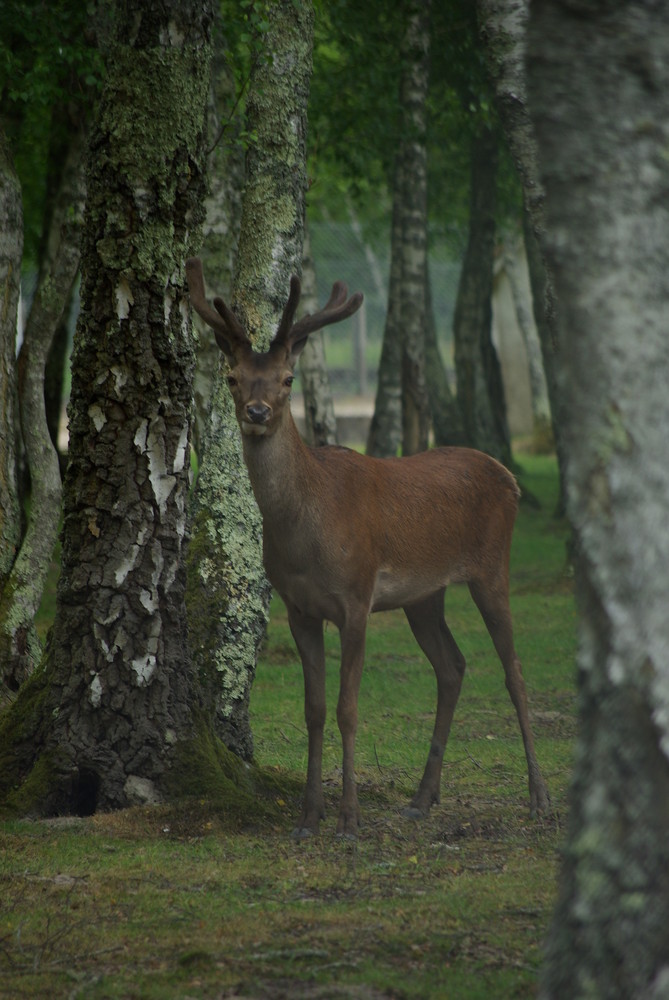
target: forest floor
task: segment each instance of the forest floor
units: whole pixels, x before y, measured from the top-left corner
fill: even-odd
[[[327,630],[329,716],[324,767],[328,815],[318,837],[294,843],[289,834],[299,810],[306,754],[300,671],[281,602],[274,600],[270,629],[253,690],[251,710],[258,766],[276,776],[282,789],[264,818],[262,806],[248,824],[205,801],[46,821],[13,820],[0,823],[0,998],[147,998],[257,1000],[355,998],[411,1000],[478,998],[494,999],[535,997],[543,943],[554,902],[575,727],[575,610],[566,560],[566,526],[552,517],[557,495],[555,464],[552,459],[521,457],[521,479],[542,506],[521,505],[512,558],[512,600],[518,652],[523,662],[539,759],[552,797],[554,815],[536,821],[529,818],[526,766],[517,723],[490,640],[466,590],[454,588],[445,601],[448,622],[469,663],[446,755],[440,804],[419,824],[400,815],[422,772],[432,727],[435,695],[432,671],[422,659],[401,612],[371,617],[360,707],[357,769],[363,824],[357,841],[339,840],[334,834],[340,781],[340,743],[335,721],[338,643],[335,629]]]

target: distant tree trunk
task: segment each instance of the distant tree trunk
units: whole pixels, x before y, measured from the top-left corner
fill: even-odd
[[[208,106],[208,188],[203,246],[201,252],[205,274],[216,279],[216,288],[211,291],[229,300],[231,295],[241,218],[242,193],[244,184],[244,148],[239,137],[240,123],[229,120],[236,100],[235,82],[226,57],[223,24],[214,34],[215,48],[212,64],[212,76]],[[208,430],[214,382],[221,363],[221,353],[210,331],[202,322],[197,314],[193,313],[193,324],[197,334],[196,365],[194,381],[195,419],[193,433],[193,446],[200,459],[205,449],[205,438]],[[220,11],[214,15],[220,20]]]
[[[368,434],[366,449],[368,456],[387,457],[396,455],[401,442],[402,428],[401,362],[402,358],[401,297],[403,222],[404,170],[403,148],[401,143],[396,158],[393,179],[393,201],[391,231],[391,256],[388,286],[388,299],[377,381],[377,387],[374,410]]]
[[[428,268],[428,279],[426,283],[425,332],[425,346],[426,380],[435,445],[440,446],[462,445],[464,441],[461,416],[456,397],[451,390],[447,372],[438,345]]]
[[[516,236],[505,237],[503,249],[505,270],[510,284],[517,322],[527,355],[532,411],[534,439],[538,442],[552,440],[551,412],[542,354],[533,314],[532,299],[526,253],[523,239]]]
[[[561,412],[555,374],[559,350],[557,314],[553,278],[544,253],[545,232],[544,211],[545,194],[539,168],[534,130],[527,106],[525,70],[525,41],[529,0],[477,0],[484,54],[495,89],[498,110],[509,148],[523,185],[523,224],[537,330],[539,335],[550,403],[560,476],[560,497],[557,513],[564,513],[564,471],[565,457],[561,437]]]
[[[403,116],[402,141],[404,148],[404,175],[402,263],[400,320],[402,331],[402,453],[408,455],[427,449],[430,426],[430,413],[425,370],[425,339],[427,288],[427,185],[426,106],[429,76],[430,0],[409,0],[407,7],[407,24],[402,63],[401,103]]]
[[[270,591],[262,566],[261,521],[245,470],[238,428],[228,390],[220,371],[215,381],[210,425],[195,495],[191,504],[192,538],[189,553],[188,605],[190,648],[194,663],[217,677],[215,699],[216,731],[228,747],[247,760],[253,755],[253,741],[247,712],[259,649],[266,632]],[[306,113],[311,67],[313,9],[308,0],[281,0],[268,8],[269,29],[264,39],[270,58],[257,61],[247,102],[247,132],[258,135],[248,152],[238,254],[231,303],[260,347],[267,348],[288,296],[290,274],[301,270],[306,180]]]
[[[300,357],[299,371],[304,401],[306,432],[306,439],[311,446],[321,446],[337,443],[337,425],[326,363],[323,331],[318,331],[310,336]],[[305,232],[302,275],[302,294],[299,307],[299,315],[316,312],[319,308],[316,275],[307,228]]]
[[[104,87],[91,136],[87,202],[82,251],[82,304],[73,353],[69,464],[65,482],[62,563],[55,620],[43,668],[34,673],[0,723],[0,797],[15,809],[40,814],[87,813],[169,795],[183,754],[191,749],[200,723],[200,677],[190,669],[186,647],[184,546],[194,354],[183,285],[183,261],[201,222],[204,191],[202,133],[209,72],[210,9],[206,4],[167,0],[159,6],[144,0],[120,7]],[[198,776],[194,763],[189,775],[190,789]]]
[[[500,364],[491,338],[493,267],[495,236],[496,180],[498,153],[498,136],[495,129],[484,126],[473,138],[471,148],[471,177],[469,235],[459,283],[454,319],[455,362],[458,400],[466,443],[491,455],[506,465],[511,465],[511,452]]]
[[[568,512],[577,538],[576,578],[581,618],[579,654],[579,723],[567,840],[562,856],[559,897],[549,935],[540,995],[544,998],[587,997],[659,999],[669,996],[669,838],[669,530],[669,463],[666,456],[669,421],[669,240],[668,168],[669,6],[644,0],[603,3],[545,1],[531,5],[528,33],[528,91],[546,194],[546,244],[559,301],[557,373],[565,444]]]
[[[21,189],[4,135],[0,129],[0,427],[2,431],[0,435],[0,614],[5,600],[5,591],[21,540],[21,515],[18,489],[15,427],[17,423],[16,337],[23,241],[23,225]],[[13,669],[0,652],[0,705],[15,692],[18,679],[13,676]]]

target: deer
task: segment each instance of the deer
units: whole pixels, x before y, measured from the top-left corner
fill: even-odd
[[[412,819],[424,818],[439,800],[443,757],[465,670],[465,660],[444,619],[444,595],[449,584],[466,583],[487,628],[505,673],[505,682],[518,719],[527,760],[531,816],[549,813],[550,801],[536,758],[521,664],[515,652],[509,598],[510,547],[520,491],[512,474],[499,462],[478,450],[462,447],[441,447],[404,457],[374,458],[340,446],[309,447],[302,439],[289,406],[297,361],[311,333],[353,315],[364,301],[361,292],[348,297],[347,285],[336,281],[325,307],[294,322],[301,291],[299,278],[291,277],[289,295],[274,337],[267,351],[256,351],[241,321],[219,296],[207,301],[201,259],[192,257],[185,263],[191,305],[211,329],[227,362],[227,378],[241,434],[244,460],[263,523],[263,560],[268,579],[285,604],[289,626],[302,663],[308,758],[302,813],[292,833],[296,840],[316,835],[325,816],[322,770],[323,733],[326,716],[324,622],[334,623],[340,633],[340,684],[336,715],[342,743],[342,791],[336,829],[339,836],[356,838],[360,819],[354,764],[358,698],[364,661],[367,620],[372,612],[402,608],[417,643],[435,670],[438,708],[423,778],[403,814]]]

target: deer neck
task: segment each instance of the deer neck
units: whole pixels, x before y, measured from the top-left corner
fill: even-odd
[[[242,435],[244,457],[255,498],[264,520],[269,521],[279,517],[286,527],[292,524],[306,497],[309,478],[309,469],[313,461],[309,449],[303,442],[289,408],[285,407],[279,424],[272,435],[256,436]]]

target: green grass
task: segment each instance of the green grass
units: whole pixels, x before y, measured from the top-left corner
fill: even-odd
[[[332,627],[327,633],[329,715],[324,766],[328,815],[319,838],[294,844],[288,836],[299,808],[300,790],[276,801],[280,811],[241,830],[230,828],[204,801],[56,822],[11,821],[0,825],[0,997],[153,998],[450,998],[522,998],[535,996],[542,941],[552,909],[574,730],[575,611],[565,561],[566,528],[552,518],[556,497],[555,462],[548,458],[522,458],[522,479],[543,507],[522,506],[512,554],[512,600],[518,651],[523,662],[539,759],[552,795],[557,817],[537,822],[529,820],[526,767],[517,725],[492,645],[466,588],[453,588],[446,600],[447,619],[469,663],[445,761],[441,803],[419,825],[402,819],[401,810],[422,773],[433,721],[436,683],[400,612],[371,617],[361,696],[357,765],[364,825],[356,842],[340,841],[334,835],[340,780],[340,741],[334,717],[338,677],[338,635]],[[258,670],[251,705],[258,763],[299,790],[306,763],[301,674],[281,601],[274,600],[268,640]]]

